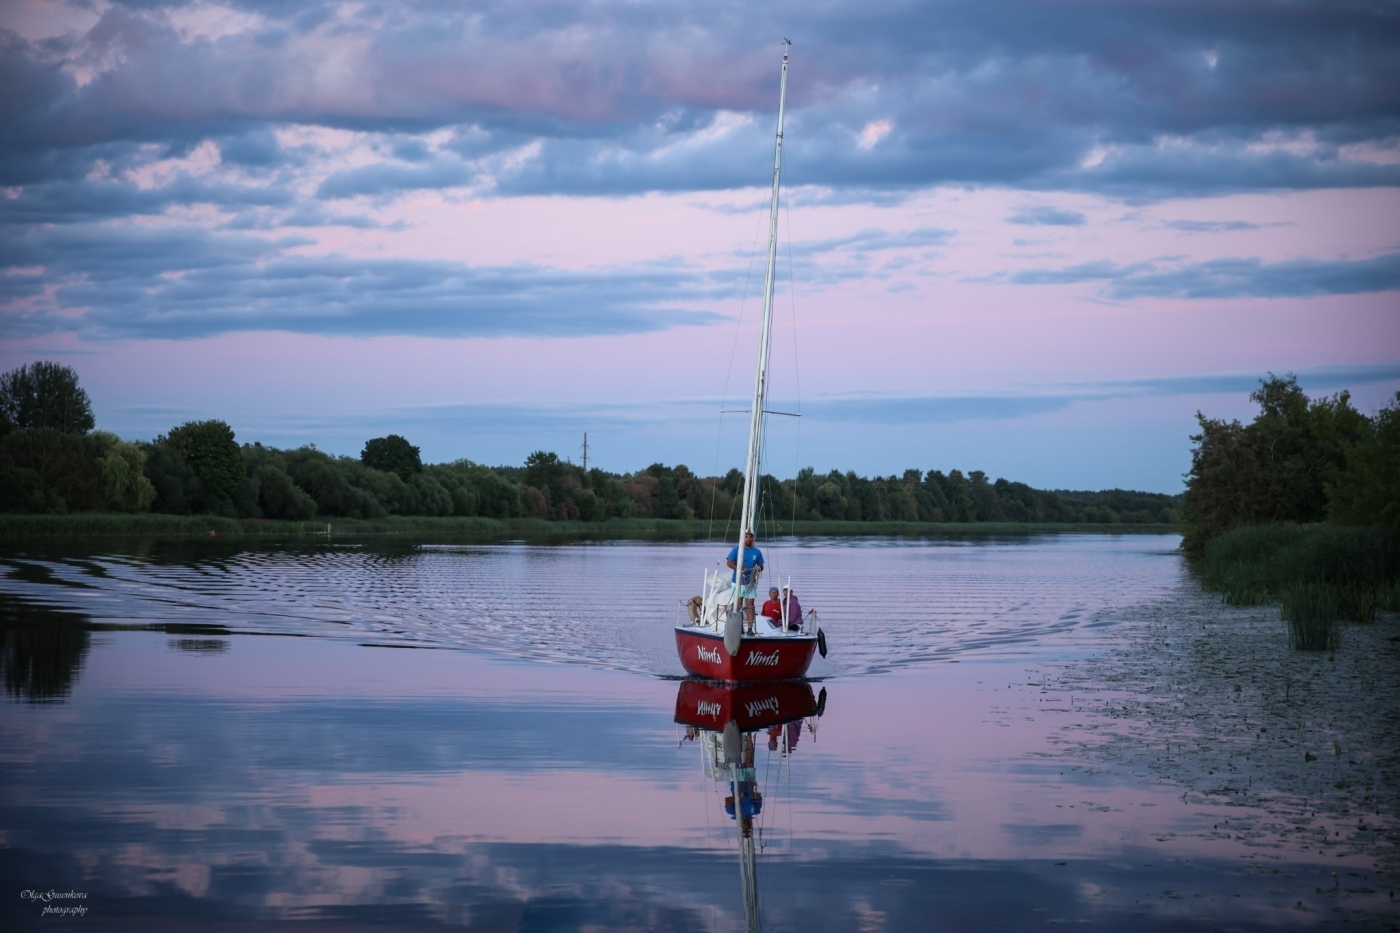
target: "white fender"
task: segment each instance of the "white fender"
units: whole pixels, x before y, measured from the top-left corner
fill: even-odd
[[[740,761],[741,753],[741,734],[737,722],[730,720],[725,726],[722,735],[722,744],[724,757],[726,764],[736,764]]]
[[[725,649],[731,657],[736,657],[740,649],[744,624],[744,614],[742,610],[729,610],[725,622],[724,641]]]

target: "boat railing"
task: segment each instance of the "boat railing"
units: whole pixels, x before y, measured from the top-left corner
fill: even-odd
[[[684,627],[708,628],[718,632],[723,632],[725,616],[734,601],[734,573],[732,569],[722,566],[715,570],[704,572],[700,596],[678,602],[675,625],[682,626],[683,613],[685,618]],[[768,637],[810,635],[815,632],[816,612],[813,608],[805,612],[794,627],[786,617],[778,631],[764,633]],[[786,588],[791,592],[792,583],[790,575],[785,582]],[[788,606],[784,604],[785,616]]]

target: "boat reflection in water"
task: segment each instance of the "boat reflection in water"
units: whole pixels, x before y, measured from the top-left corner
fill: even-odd
[[[759,930],[755,848],[756,825],[761,823],[765,793],[758,785],[755,763],[755,746],[757,733],[765,731],[768,748],[786,758],[794,752],[805,727],[815,739],[818,721],[825,709],[826,689],[815,695],[810,684],[803,682],[777,682],[762,684],[737,684],[691,679],[679,684],[674,721],[687,727],[683,741],[695,741],[700,746],[705,776],[725,787],[724,810],[735,821],[739,844],[741,889],[746,931]]]

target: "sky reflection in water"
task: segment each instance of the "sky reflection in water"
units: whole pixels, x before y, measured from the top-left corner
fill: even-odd
[[[252,925],[281,920],[454,929],[743,929],[734,823],[723,813],[723,787],[705,777],[697,746],[673,720],[679,667],[669,646],[671,605],[712,554],[697,545],[630,545],[548,548],[308,549],[129,555],[12,555],[2,591],[9,701],[0,707],[0,896],[22,929],[53,922],[18,896],[23,889],[88,891],[86,929],[139,928],[211,917]],[[1216,813],[1178,800],[1181,789],[1079,765],[1045,742],[1078,714],[1045,708],[1036,667],[1093,649],[1104,609],[1152,599],[1184,583],[1174,538],[1069,538],[1009,543],[792,548],[783,558],[833,632],[825,715],[807,720],[791,756],[759,739],[756,766],[766,803],[759,825],[759,901],[764,929],[891,930],[1018,928],[1067,919],[1097,927],[1272,926],[1315,884],[1316,866],[1259,858],[1243,844],[1201,835]],[[448,650],[393,650],[361,642]]]

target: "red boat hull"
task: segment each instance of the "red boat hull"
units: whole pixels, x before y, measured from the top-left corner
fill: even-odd
[[[789,722],[819,713],[818,702],[809,684],[804,682],[778,682],[770,684],[723,684],[694,680],[681,682],[676,701],[675,722],[720,733],[730,721],[736,723],[741,732],[750,732]]]
[[[715,680],[737,683],[757,683],[798,679],[805,676],[817,649],[816,635],[795,635],[779,638],[743,637],[738,654],[731,657],[726,650],[722,636],[712,631],[678,626],[675,631],[677,648],[683,668],[690,674]]]

